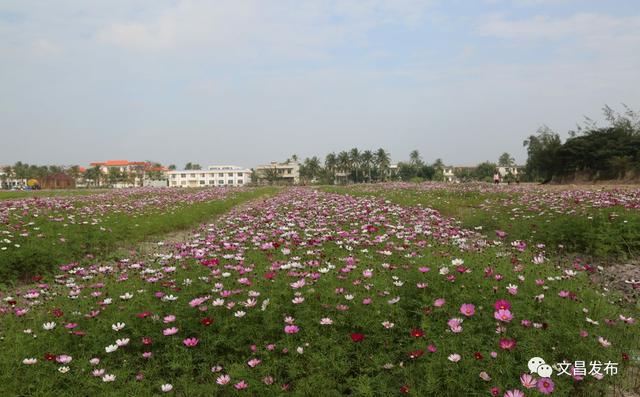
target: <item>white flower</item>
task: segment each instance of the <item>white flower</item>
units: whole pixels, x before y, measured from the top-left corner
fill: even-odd
[[[302,354],[304,353],[304,348],[302,347],[297,347],[297,350],[296,348],[297,353]]]
[[[179,298],[170,294],[171,295],[166,295],[161,298],[162,301],[169,302],[175,301]]]
[[[116,351],[118,349],[118,345],[110,345],[106,347],[105,348],[106,353],[110,353]]]
[[[33,365],[37,363],[39,361],[35,358],[26,358],[21,362],[26,365]]]
[[[449,360],[455,363],[456,362],[458,362],[461,358],[461,356],[459,354],[455,353],[448,356],[448,360]]]
[[[42,327],[45,330],[51,330],[55,328],[56,327],[56,323],[54,322],[47,322],[43,324]]]
[[[128,292],[127,291],[124,295],[120,295],[120,299],[125,300],[131,300],[129,299],[133,298],[133,294],[132,294]]]
[[[112,324],[112,326],[111,326],[113,330],[117,332],[125,328],[125,323],[121,323],[119,322],[115,324]]]
[[[120,339],[116,340],[116,345],[119,347],[127,346],[130,340],[129,338],[122,338],[124,339]]]
[[[240,318],[244,316],[245,316],[246,312],[242,311],[236,311],[234,314],[235,317]]]
[[[325,317],[320,320],[320,324],[323,325],[329,325],[333,324],[333,320]]]
[[[61,373],[66,373],[71,369],[67,366],[62,366],[58,368],[58,371]]]
[[[160,386],[162,387],[161,388],[162,392],[170,392],[173,388],[174,387],[170,384],[164,384]]]
[[[116,377],[115,375],[111,374],[107,374],[102,377],[103,382],[111,382],[115,381]]]
[[[382,322],[383,327],[387,329],[390,329],[394,327],[395,325],[394,323],[387,321],[383,321],[385,322]]]

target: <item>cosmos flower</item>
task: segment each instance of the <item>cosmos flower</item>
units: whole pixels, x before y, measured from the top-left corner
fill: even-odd
[[[183,340],[183,344],[188,347],[194,347],[198,345],[199,341],[197,338],[187,338]]]
[[[460,362],[461,356],[459,354],[455,353],[448,355],[448,360],[452,362],[457,363],[459,360]]]
[[[286,325],[284,328],[284,332],[287,334],[295,334],[299,332],[299,327],[295,325]]]
[[[472,304],[462,304],[461,309],[460,307],[460,312],[464,315],[468,317],[473,316],[475,313],[475,306]]]
[[[537,387],[539,392],[543,394],[550,394],[554,391],[555,387],[555,385],[553,381],[549,378],[544,377],[546,378],[540,378],[537,382]]]

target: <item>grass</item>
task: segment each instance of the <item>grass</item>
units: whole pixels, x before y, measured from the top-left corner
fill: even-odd
[[[171,257],[134,257],[116,262],[95,261],[92,266],[72,267],[40,287],[25,287],[0,304],[5,314],[0,323],[0,384],[5,395],[44,396],[52,394],[118,396],[159,396],[162,383],[174,385],[170,395],[185,396],[281,395],[284,387],[294,396],[379,396],[400,395],[405,386],[416,396],[490,396],[491,388],[524,390],[527,396],[543,396],[535,389],[525,390],[518,380],[531,357],[541,356],[549,363],[598,360],[617,362],[622,375],[638,364],[640,337],[637,324],[624,324],[617,316],[635,314],[615,305],[616,293],[604,293],[591,285],[586,271],[566,272],[572,266],[555,257],[535,266],[531,259],[541,251],[533,246],[521,251],[505,244],[473,249],[474,235],[467,234],[468,247],[456,238],[436,237],[455,232],[456,226],[427,211],[364,198],[289,189],[263,203],[254,203],[223,216],[217,226],[204,225],[190,244],[175,248]],[[629,390],[640,385],[628,384],[624,375],[608,376],[598,382],[590,376],[581,381],[554,375],[554,396],[597,396],[610,394],[613,387]],[[509,299],[514,320],[499,324],[494,317],[494,302],[499,299]],[[118,338],[130,338],[128,345],[108,354],[104,349]],[[452,333],[446,323],[456,317],[464,318],[462,333]],[[287,315],[301,328],[295,335],[282,332]],[[73,356],[69,365],[46,360],[45,354]],[[113,383],[90,375],[95,368],[117,376]],[[458,311],[463,303],[475,304],[476,313],[468,318]],[[500,349],[500,338],[518,342],[513,350]],[[75,335],[63,325],[75,322],[85,336]],[[222,374],[230,375],[231,383],[223,387],[215,383]],[[183,338],[198,337],[197,347],[185,347]],[[174,326],[180,330],[173,336],[164,336],[162,330]],[[457,352],[463,358],[455,364],[446,357]],[[30,356],[40,361],[31,366],[20,363]],[[245,391],[233,388],[242,379],[249,385]],[[54,330],[43,331],[42,324],[56,321]],[[364,341],[353,342],[351,333],[363,333]],[[121,332],[111,329],[118,321],[127,324]],[[597,342],[600,335],[612,343],[608,348]],[[16,308],[31,308],[23,316],[14,315]],[[510,283],[519,287],[513,296],[506,290]],[[262,361],[252,369],[247,363],[253,357]],[[410,334],[417,327],[426,335],[417,338]],[[441,308],[433,305],[436,298],[447,299]],[[292,283],[304,278],[305,285],[294,289]],[[563,290],[576,295],[573,299],[559,296]],[[334,320],[332,325],[319,324],[325,316]],[[159,299],[163,294],[176,296],[176,301]],[[194,298],[210,296],[202,302],[189,305]],[[166,315],[175,315],[175,322],[164,323]],[[38,291],[40,296],[27,298],[28,291]],[[480,379],[481,371],[490,375],[490,381]],[[215,298],[224,298],[223,305],[213,305]],[[100,358],[100,364],[90,365],[90,358]],[[393,328],[382,327],[384,321],[395,323]],[[142,343],[143,336],[153,339],[150,345]],[[419,351],[424,354],[412,359],[409,353]],[[154,354],[148,359],[141,356],[146,350]],[[201,322],[205,317],[213,320],[209,326]],[[540,327],[522,325],[525,319]],[[585,321],[586,317],[599,321],[597,325]],[[304,298],[303,303],[293,304],[294,298]],[[497,335],[496,325],[505,328]],[[426,235],[415,230],[434,231]],[[242,309],[244,317],[234,315]],[[542,293],[545,299],[533,300]]]
[[[101,259],[107,258],[120,247],[132,245],[167,233],[195,227],[199,224],[225,212],[241,203],[261,196],[275,194],[276,188],[260,188],[259,189],[237,192],[230,195],[226,198],[194,203],[173,203],[166,207],[150,205],[142,209],[134,209],[135,202],[142,200],[146,195],[129,197],[132,209],[110,210],[111,202],[99,204],[107,208],[103,214],[82,217],[83,203],[75,204],[74,209],[45,210],[37,214],[27,214],[15,232],[6,235],[11,236],[11,243],[5,245],[8,249],[0,252],[0,284],[9,284],[32,276],[50,272],[60,265],[84,260],[88,257]],[[87,223],[100,216],[99,222]],[[51,217],[62,220],[52,222]],[[20,236],[24,232],[30,234],[25,237]],[[71,221],[84,218],[83,222]],[[117,197],[113,202],[118,202]]]
[[[507,232],[507,241],[521,240],[533,243],[542,243],[548,246],[551,250],[586,256],[602,261],[615,261],[632,259],[640,255],[640,212],[617,206],[606,208],[587,208],[574,214],[571,210],[553,210],[547,207],[540,211],[527,210],[527,203],[522,201],[522,193],[514,192],[492,192],[468,191],[457,189],[414,190],[409,188],[391,189],[363,190],[357,187],[324,187],[325,191],[356,195],[382,197],[402,205],[420,205],[438,210],[442,214],[459,220],[464,228],[481,230],[492,237],[496,229]]]
[[[107,191],[106,190],[88,189],[72,189],[68,190],[43,190],[21,191],[14,191],[0,190],[0,200],[8,199],[12,199],[36,197],[43,197],[66,196],[78,196],[94,194]]]

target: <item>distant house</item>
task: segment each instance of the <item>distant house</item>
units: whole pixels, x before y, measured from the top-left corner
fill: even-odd
[[[98,186],[109,186],[117,188],[121,188],[141,186],[145,186],[145,179],[146,180],[163,180],[166,187],[166,175],[167,169],[161,166],[159,167],[150,162],[143,161],[113,160],[109,160],[105,162],[96,162],[90,163],[90,167],[98,167],[102,176],[100,180],[96,181]],[[148,181],[146,185],[150,185]]]
[[[300,167],[297,161],[284,162],[286,163],[271,162],[270,164],[257,166],[255,170],[256,172],[256,177],[259,184],[287,184],[289,185],[298,184],[300,180],[300,174],[299,176]]]
[[[524,167],[520,166],[515,166],[505,167],[501,166],[497,168],[500,175],[501,179],[503,179],[511,174],[514,178],[515,177],[519,176],[521,174]]]
[[[194,170],[168,171],[169,187],[227,187],[236,186],[234,187],[245,186],[251,182],[251,170],[233,165],[218,165],[214,166],[209,166],[207,170]]]
[[[40,188],[45,189],[72,189],[76,187],[76,180],[72,177],[66,174],[62,173],[57,173],[55,174],[48,175],[40,180]]]

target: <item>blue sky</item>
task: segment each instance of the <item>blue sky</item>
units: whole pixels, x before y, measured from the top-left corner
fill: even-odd
[[[637,1],[545,0],[344,0],[286,1],[270,0],[198,1],[166,0],[56,1],[5,0],[0,3],[0,138],[3,145],[0,164],[20,160],[35,163],[83,164],[108,159],[153,160],[182,166],[187,160],[206,164],[231,163],[250,167],[271,160],[283,160],[295,153],[302,157],[351,148],[387,148],[395,161],[406,159],[410,151],[417,148],[428,162],[440,157],[449,165],[469,165],[496,158],[505,150],[524,162],[523,139],[544,123],[564,135],[586,116],[599,120],[603,104],[619,109],[623,103],[640,110],[640,5]]]

